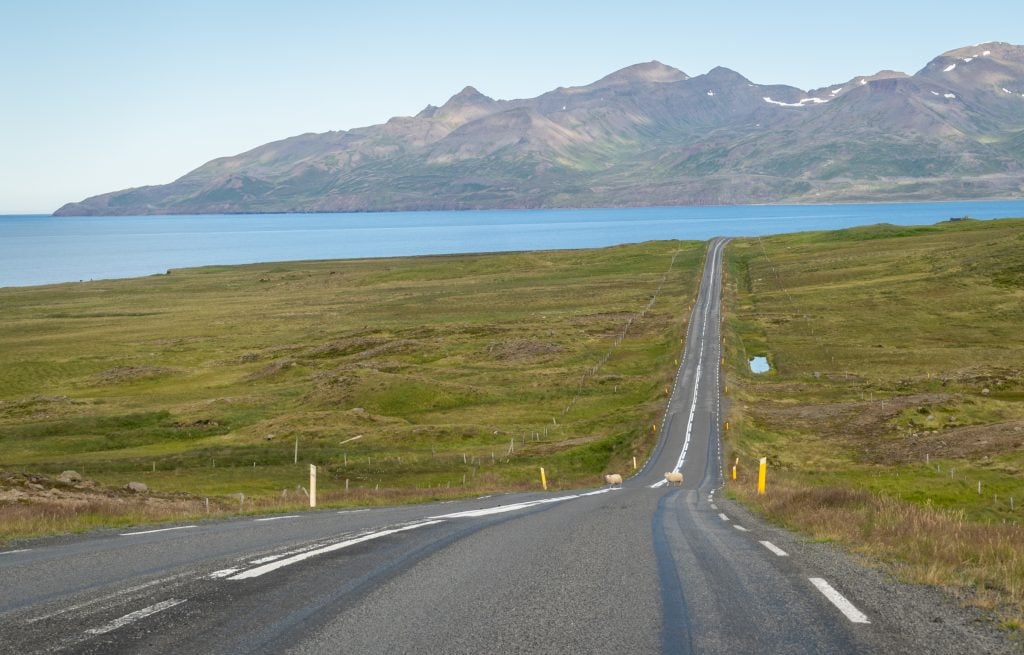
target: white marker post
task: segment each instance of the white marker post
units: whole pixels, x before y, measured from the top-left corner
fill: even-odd
[[[315,465],[310,464],[309,494],[310,508],[316,507],[316,477],[317,471]]]

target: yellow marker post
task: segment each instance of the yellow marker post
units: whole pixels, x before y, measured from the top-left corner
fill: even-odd
[[[635,470],[637,469],[637,465],[636,458],[634,455],[632,459],[633,463],[633,470]]]
[[[657,429],[657,424],[652,424],[652,433],[655,433]]]
[[[543,490],[547,491],[547,483],[546,478],[545,471],[543,467],[541,467],[540,470],[540,474],[542,486]]]
[[[737,467],[734,465],[732,468],[732,479],[734,482],[737,478]]]
[[[316,466],[311,463],[309,473],[310,477],[309,482],[309,500],[311,509],[316,507],[316,481],[317,473]]]
[[[724,424],[724,429],[727,431],[731,430],[730,429],[730,425],[728,421],[727,420]]]
[[[767,458],[765,457],[760,458],[758,480],[758,494],[762,495],[766,493],[766,478]]]

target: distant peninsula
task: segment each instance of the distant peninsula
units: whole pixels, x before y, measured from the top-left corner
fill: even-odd
[[[532,99],[495,100],[468,86],[439,107],[429,106],[413,117],[394,117],[382,125],[318,134],[305,134],[270,143],[238,155],[212,160],[171,183],[111,192],[64,205],[54,215],[109,215],[609,207],[719,204],[911,201],[1024,197],[1024,46],[989,42],[940,54],[914,75],[886,70],[809,92],[785,85],[759,85],[721,66],[694,78],[659,61],[632,65],[585,86],[561,87]]]

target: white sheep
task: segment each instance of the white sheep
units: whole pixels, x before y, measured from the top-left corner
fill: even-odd
[[[664,477],[667,483],[676,485],[681,486],[683,481],[683,474],[678,471],[665,472]]]
[[[605,482],[613,487],[621,487],[623,480],[621,474],[605,474]]]

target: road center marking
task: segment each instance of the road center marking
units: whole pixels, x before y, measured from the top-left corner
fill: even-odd
[[[788,556],[788,553],[781,549],[776,546],[769,541],[759,541],[764,547],[772,552],[776,555],[782,557]]]
[[[831,602],[852,622],[868,624],[870,622],[866,615],[861,612],[843,596],[831,586],[828,582],[821,578],[809,578],[810,582]]]
[[[703,318],[701,324],[700,349],[697,358],[693,387],[692,398],[682,449],[673,471],[678,472],[682,469],[690,442],[698,397],[699,386],[704,360],[704,351],[708,322],[708,316],[712,303],[707,292],[705,296],[706,300],[704,306]],[[710,265],[708,269],[712,282],[719,267],[717,262],[721,255],[721,251],[712,248]],[[665,484],[667,480],[662,480],[651,485],[650,488],[657,488]],[[707,289],[702,283],[701,290]]]
[[[744,527],[740,525],[734,523],[733,527],[739,531],[745,532],[749,531]]]
[[[730,520],[728,516],[727,515],[723,513],[719,513],[719,516],[722,521],[728,521]]]
[[[299,515],[290,515],[286,516],[279,516],[269,517],[254,519],[254,521],[261,522],[278,520],[283,519],[299,518]]]
[[[120,533],[119,537],[120,536],[131,536],[149,534],[170,531],[194,528],[198,526],[195,525],[188,525],[184,526],[179,526],[161,529],[156,529],[144,531],[127,533]]]
[[[92,628],[85,631],[86,634],[95,635],[99,635],[107,633],[139,620],[170,608],[185,602],[185,599],[170,599],[131,613],[104,625],[96,628]]]

